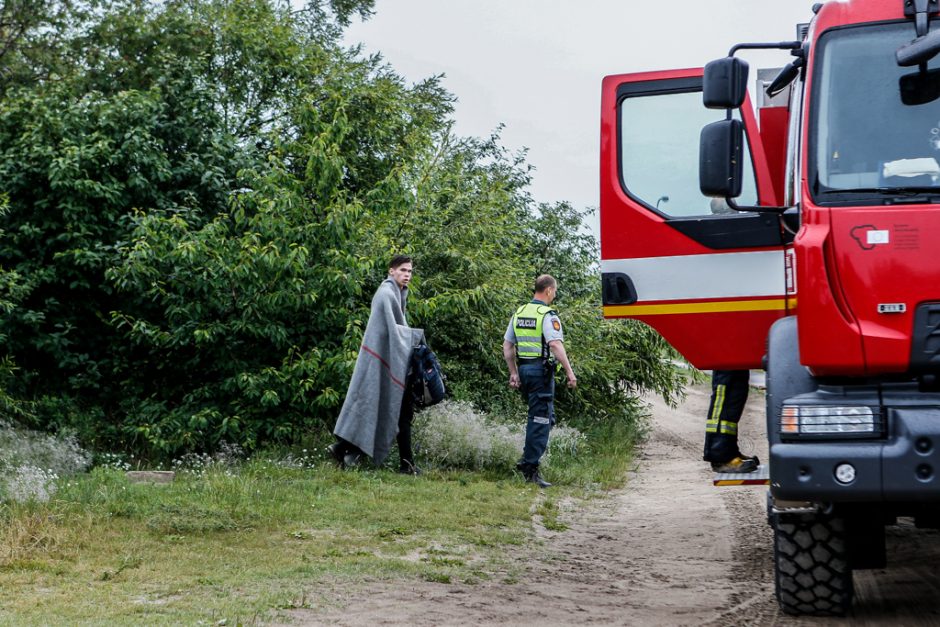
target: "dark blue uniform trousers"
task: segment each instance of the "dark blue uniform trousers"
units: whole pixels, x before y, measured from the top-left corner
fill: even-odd
[[[523,454],[522,463],[537,466],[547,447],[550,431],[555,422],[554,401],[554,380],[553,373],[547,368],[542,360],[538,360],[531,363],[520,364],[519,371],[521,390],[528,402],[528,415],[525,444]]]

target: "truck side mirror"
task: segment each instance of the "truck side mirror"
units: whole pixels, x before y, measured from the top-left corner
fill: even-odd
[[[748,63],[736,57],[726,57],[709,63],[704,67],[703,82],[703,100],[705,107],[712,109],[726,109],[741,107],[747,91]]]
[[[899,87],[902,103],[908,106],[924,105],[940,99],[940,69],[934,69],[924,72],[920,71],[902,76],[899,80]]]
[[[699,167],[700,189],[703,195],[730,198],[740,196],[742,190],[744,126],[740,120],[730,119],[707,124],[702,130],[700,138],[700,158]]]

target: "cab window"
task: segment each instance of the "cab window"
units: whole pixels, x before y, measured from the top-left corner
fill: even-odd
[[[627,193],[648,207],[668,217],[687,217],[736,212],[727,207],[723,199],[704,197],[699,190],[699,136],[704,125],[725,118],[725,111],[705,109],[700,90],[682,93],[641,94],[623,98],[620,107],[620,169],[622,185]],[[740,205],[757,205],[757,190],[749,147],[745,145],[743,192],[736,200]]]

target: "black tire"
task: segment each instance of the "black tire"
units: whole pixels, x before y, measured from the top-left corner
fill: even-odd
[[[853,587],[852,571],[848,557],[844,518],[822,514],[806,514],[802,515],[772,515],[772,524],[774,531],[774,557],[776,598],[782,611],[792,615],[841,616],[847,613],[851,606],[854,592]]]

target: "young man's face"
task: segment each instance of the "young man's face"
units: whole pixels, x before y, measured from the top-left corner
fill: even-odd
[[[413,271],[412,263],[407,262],[389,270],[389,275],[396,283],[401,288],[407,287],[411,279]]]

